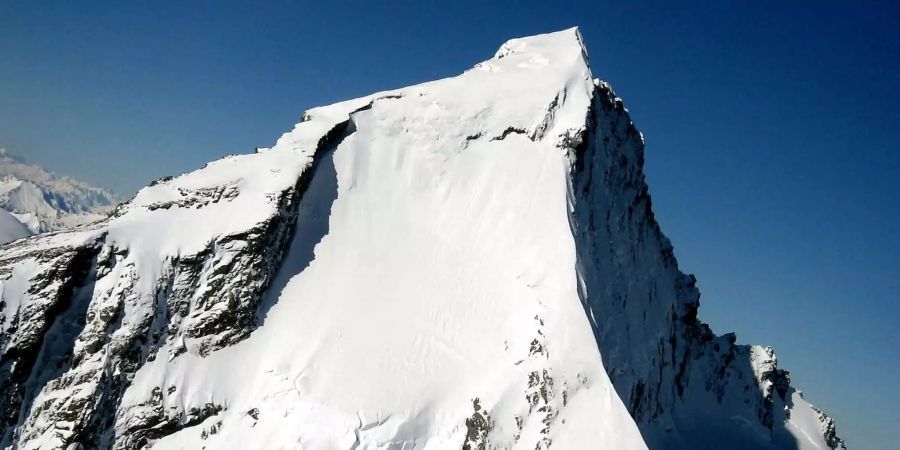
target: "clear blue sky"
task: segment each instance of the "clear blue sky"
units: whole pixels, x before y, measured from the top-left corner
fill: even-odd
[[[0,146],[59,173],[73,175],[128,195],[152,179],[193,169],[214,158],[270,144],[297,121],[303,109],[377,91],[453,75],[486,58],[507,38],[581,26],[591,54],[594,74],[612,83],[647,137],[647,172],[656,211],[684,269],[697,274],[703,294],[701,314],[718,332],[736,331],[741,342],[775,345],[781,361],[810,399],[836,417],[841,432],[855,449],[894,449],[900,440],[900,331],[900,87],[900,12],[893,2],[710,2],[633,5],[628,2],[585,2],[563,6],[556,2],[464,3],[304,2],[274,1],[263,6],[248,2],[81,2],[5,1],[0,4]]]

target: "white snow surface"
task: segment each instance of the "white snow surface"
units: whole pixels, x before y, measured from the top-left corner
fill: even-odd
[[[4,210],[0,210],[0,244],[6,243],[32,234],[30,230],[12,214]]]
[[[567,154],[556,145],[560,136],[584,127],[593,83],[577,30],[571,30],[507,42],[497,56],[460,76],[315,109],[271,149],[218,161],[194,173],[141,191],[124,215],[111,221],[108,232],[118,244],[150,260],[188,251],[218,235],[242,229],[270,213],[264,194],[295,182],[300,172],[309,168],[317,141],[336,124],[352,114],[353,130],[319,166],[303,199],[294,244],[307,238],[303,224],[315,215],[327,217],[327,233],[316,246],[313,262],[297,271],[278,274],[286,282],[262,327],[244,341],[203,358],[189,352],[170,362],[161,357],[143,366],[123,398],[123,405],[141,405],[155,387],[163,387],[164,405],[188,408],[212,403],[227,408],[200,426],[190,427],[156,442],[156,448],[186,448],[427,449],[460,448],[476,398],[492,418],[491,442],[501,448],[534,448],[545,439],[553,439],[555,448],[645,448],[638,431],[609,382],[577,292],[574,243],[567,219]],[[198,210],[182,208],[147,210],[141,207],[182,198],[179,189],[191,191],[226,184],[240,192],[233,199]],[[530,375],[550,379],[545,411],[540,412],[527,401]],[[298,266],[289,252],[284,267]]]

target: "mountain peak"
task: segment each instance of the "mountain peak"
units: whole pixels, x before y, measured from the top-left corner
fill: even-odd
[[[5,148],[0,153],[0,207],[14,215],[34,233],[56,230],[93,221],[105,217],[105,212],[119,201],[115,195],[106,190],[67,176],[58,176],[37,165],[27,163],[24,159],[9,153]]]
[[[576,50],[587,56],[587,52],[580,30],[577,26],[565,30],[519,38],[514,38],[509,40],[502,45],[495,54],[494,58],[502,58],[514,54],[525,53],[555,55],[561,55],[569,53]]]
[[[653,217],[643,171],[643,139],[608,84],[593,81],[577,28],[506,42],[495,56],[460,75],[312,109],[268,150],[223,158],[193,172],[146,187],[108,219],[88,227],[19,240],[0,251],[0,351],[0,417],[4,422],[0,447],[36,448],[338,448],[342,449],[517,448],[549,450],[675,448],[715,447],[776,450],[800,435],[803,450],[838,447],[832,424],[797,394],[769,349],[736,345],[733,335],[717,336],[697,318],[699,295],[694,278],[679,271],[672,248]]]

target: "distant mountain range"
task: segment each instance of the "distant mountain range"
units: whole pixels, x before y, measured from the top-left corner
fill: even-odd
[[[0,208],[6,211],[0,214],[0,243],[6,242],[28,235],[67,228],[94,221],[103,218],[112,207],[119,202],[119,198],[111,192],[67,176],[58,176],[36,165],[26,163],[22,158],[8,154],[5,149],[0,149]]]

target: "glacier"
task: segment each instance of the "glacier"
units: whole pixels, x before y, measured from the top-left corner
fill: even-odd
[[[98,223],[31,236],[0,247],[0,421],[0,447],[17,449],[170,448],[429,449],[829,449],[844,448],[831,418],[806,402],[769,347],[737,345],[733,334],[717,335],[697,319],[699,296],[693,276],[679,272],[673,249],[654,218],[643,173],[644,141],[610,85],[593,77],[580,33],[574,29],[507,41],[490,59],[457,76],[312,109],[270,148],[217,160],[194,172],[155,181]]]

